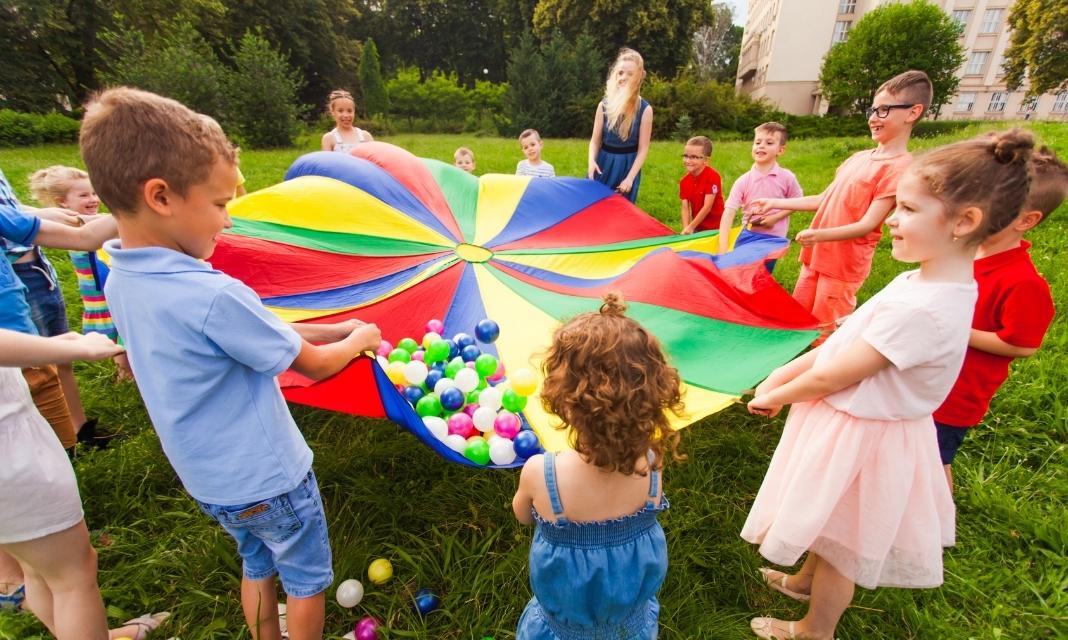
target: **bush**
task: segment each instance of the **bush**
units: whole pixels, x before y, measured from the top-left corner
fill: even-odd
[[[642,94],[654,109],[653,138],[666,139],[672,137],[677,124],[684,116],[690,119],[692,130],[704,134],[722,131],[733,131],[747,134],[757,125],[767,120],[770,111],[765,104],[753,101],[745,96],[737,96],[732,85],[717,82],[712,80],[700,81],[686,74],[670,81],[652,75],[644,85]]]
[[[589,136],[593,114],[604,90],[602,71],[604,64],[592,38],[583,34],[573,43],[556,32],[548,42],[538,46],[528,34],[512,53],[507,72],[509,81],[505,102],[511,124],[508,133],[515,134],[526,128],[535,128],[544,137]]]
[[[43,115],[21,113],[5,109],[0,109],[0,147],[22,146],[45,143],[71,143],[77,141],[80,123],[76,120],[55,112]]]
[[[284,147],[291,145],[299,129],[297,95],[303,83],[299,73],[291,68],[282,54],[274,49],[263,37],[247,32],[242,38],[234,58],[235,71],[226,73],[226,110],[224,122],[230,124],[243,144],[259,148]]]

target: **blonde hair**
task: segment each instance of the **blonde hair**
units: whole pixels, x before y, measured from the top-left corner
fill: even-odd
[[[466,147],[458,147],[454,153],[454,161],[458,161],[462,157],[469,157],[474,161],[474,156],[473,151]]]
[[[541,137],[538,131],[532,128],[528,128],[521,132],[518,139],[521,143],[526,137],[535,137],[539,141],[541,141]]]
[[[134,214],[144,201],[139,189],[150,179],[159,178],[180,195],[186,195],[188,188],[207,180],[215,163],[220,160],[231,165],[237,165],[236,150],[217,123],[194,112],[179,102],[148,92],[127,87],[107,89],[92,98],[86,108],[79,139],[83,159],[93,179],[93,184],[100,198],[116,216]]]
[[[621,139],[627,140],[629,136],[640,105],[640,89],[645,76],[643,57],[638,52],[628,48],[622,48],[610,69],[606,83],[604,103],[604,110],[607,117],[608,128],[618,134]],[[637,67],[636,72],[628,86],[621,87],[613,80],[617,70],[623,63],[628,61],[634,63]]]
[[[34,198],[43,205],[54,207],[64,200],[72,185],[76,181],[89,179],[89,174],[81,169],[59,165],[53,165],[33,173],[29,179],[29,187]]]
[[[332,115],[334,102],[341,99],[347,99],[353,102],[354,107],[355,109],[355,100],[349,91],[342,89],[336,89],[329,94],[327,104],[327,113]]]

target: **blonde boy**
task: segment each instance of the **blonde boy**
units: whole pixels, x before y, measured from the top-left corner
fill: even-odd
[[[866,110],[872,139],[878,143],[876,149],[857,152],[840,165],[832,182],[821,194],[798,198],[759,198],[750,207],[751,215],[767,215],[771,210],[817,211],[809,228],[797,234],[796,239],[802,246],[800,258],[803,265],[792,295],[818,319],[821,333],[818,343],[823,341],[856,306],[856,293],[869,274],[874,251],[881,236],[882,223],[894,206],[897,182],[911,161],[907,147],[913,127],[930,105],[933,95],[931,81],[924,71],[910,70],[892,78],[878,88],[871,107]]]
[[[760,215],[755,215],[747,209],[749,204],[759,198],[799,198],[804,195],[795,174],[777,164],[777,159],[785,152],[788,135],[786,127],[778,122],[765,122],[755,129],[751,153],[754,163],[749,171],[738,178],[732,186],[720,224],[719,254],[726,253],[729,249],[731,232],[736,212],[742,210],[742,230],[734,245],[738,246],[767,235],[785,237],[788,231],[790,210],[772,210]]]
[[[682,234],[691,234],[697,231],[718,230],[724,207],[722,192],[722,181],[719,173],[707,164],[712,154],[712,142],[706,136],[697,136],[691,138],[686,142],[682,156],[685,173],[680,181],[679,194],[681,210]]]
[[[473,173],[475,171],[476,165],[473,151],[466,147],[459,147],[454,153],[454,166],[463,170],[469,173]]]
[[[519,144],[526,157],[517,163],[516,175],[538,177],[555,177],[555,171],[553,166],[541,159],[541,154],[543,143],[538,132],[533,129],[526,129],[519,135]]]
[[[277,640],[281,635],[277,611],[276,574],[288,596],[288,627],[291,640],[319,640],[323,634],[326,591],[333,579],[325,516],[312,467],[312,454],[292,418],[274,377],[289,368],[316,380],[334,374],[357,354],[380,344],[378,328],[353,320],[333,325],[287,325],[266,310],[253,290],[206,264],[222,232],[232,226],[226,208],[238,182],[235,150],[217,124],[173,100],[125,87],[103,91],[87,108],[80,135],[81,151],[97,190],[118,224],[119,240],[106,243],[113,262],[105,291],[116,327],[123,336],[137,385],[166,455],[185,486],[203,512],[220,523],[237,542],[243,565],[241,600],[247,624],[259,640]]]

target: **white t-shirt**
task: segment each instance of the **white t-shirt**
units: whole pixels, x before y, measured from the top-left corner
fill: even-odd
[[[928,282],[919,279],[918,270],[901,274],[858,309],[821,347],[815,364],[822,364],[861,338],[891,361],[892,365],[857,383],[824,398],[834,408],[860,418],[883,420],[912,420],[931,415],[944,401],[959,374],[967,347],[977,295],[977,283]]]
[[[546,177],[555,177],[555,168],[549,163],[542,161],[536,165],[532,165],[526,158],[517,163],[516,175],[521,176]]]

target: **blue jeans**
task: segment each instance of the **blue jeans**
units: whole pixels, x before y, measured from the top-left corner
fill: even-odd
[[[292,597],[309,597],[325,591],[333,582],[332,561],[325,516],[314,472],[310,470],[303,482],[290,492],[252,503],[237,505],[214,505],[196,501],[201,510],[216,521],[237,541],[238,551],[242,559],[244,576],[252,581],[279,575],[286,594]]]
[[[46,337],[61,335],[69,331],[65,305],[54,268],[38,254],[35,260],[11,265],[27,289],[27,301],[30,307],[31,319],[39,334]]]

